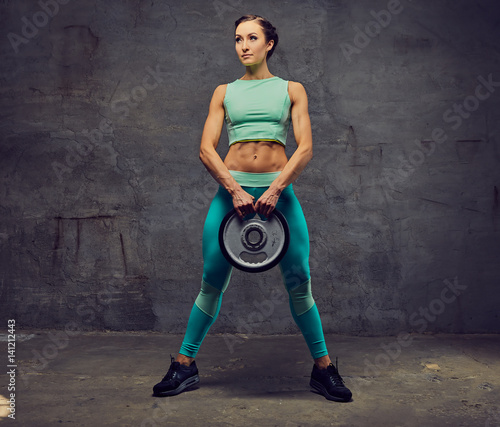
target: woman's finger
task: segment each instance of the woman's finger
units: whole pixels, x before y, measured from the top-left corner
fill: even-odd
[[[257,212],[258,212],[266,217],[269,217],[274,209],[276,205],[279,198],[279,197],[264,194],[257,202],[255,207]]]
[[[233,205],[238,215],[242,218],[247,215],[251,213],[255,212],[254,202],[255,198],[249,194],[241,190],[237,195],[233,197]]]
[[[243,218],[245,216],[255,212],[255,208],[252,202],[250,202],[240,207],[241,215],[239,215]]]

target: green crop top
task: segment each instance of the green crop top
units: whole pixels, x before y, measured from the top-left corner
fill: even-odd
[[[290,113],[291,103],[288,92],[288,82],[279,77],[275,76],[271,78],[256,80],[237,80],[228,84],[224,100],[225,118],[230,146],[236,142],[253,141],[275,141],[285,146],[290,122]]]

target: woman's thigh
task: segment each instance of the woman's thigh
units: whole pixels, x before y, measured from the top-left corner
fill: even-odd
[[[277,203],[276,207],[285,217],[289,226],[290,236],[290,243],[287,251],[280,263],[280,267],[285,284],[288,290],[295,288],[310,279],[309,258],[309,235],[306,221],[300,203],[295,195],[292,185],[284,189]],[[256,201],[268,188],[253,188],[247,190],[254,196]]]
[[[220,225],[224,217],[233,207],[232,198],[224,188],[220,188],[211,203],[205,222],[203,233],[203,257],[204,261],[203,280],[210,285],[224,292],[231,274],[232,266],[223,255],[220,248],[218,236]]]
[[[280,263],[280,267],[286,286],[288,290],[295,288],[310,279],[309,256],[309,235],[306,220],[301,206],[291,187],[287,187],[282,193],[276,207],[282,212],[286,219],[290,230],[290,243],[287,252]]]

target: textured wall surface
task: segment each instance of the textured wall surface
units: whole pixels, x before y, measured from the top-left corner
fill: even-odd
[[[17,326],[128,330],[140,328],[182,333],[200,284],[202,270],[201,237],[204,217],[217,186],[198,159],[199,143],[212,92],[217,85],[241,77],[244,72],[234,52],[233,21],[246,12],[266,16],[278,28],[281,43],[270,62],[271,73],[303,83],[308,93],[316,154],[294,186],[309,224],[313,291],[327,332],[354,334],[395,334],[401,331],[434,332],[500,332],[498,309],[500,302],[500,131],[500,6],[495,1],[453,0],[424,1],[318,0],[277,2],[233,0],[207,1],[56,0],[0,2],[1,29],[0,172],[0,318],[16,318]],[[278,269],[263,273],[251,274],[235,271],[213,332],[295,333]],[[227,136],[223,134],[219,148],[222,157],[227,152]],[[286,153],[292,154],[295,144],[291,130]]]

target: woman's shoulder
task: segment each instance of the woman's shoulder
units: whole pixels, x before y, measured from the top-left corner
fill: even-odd
[[[307,96],[304,86],[299,82],[293,81],[288,81],[288,91],[290,98],[292,102],[295,100],[305,96],[306,98]]]
[[[228,85],[230,84],[228,83],[224,83],[226,84],[221,84],[217,86],[215,90],[216,92],[219,91],[224,91],[226,90]]]
[[[219,84],[214,91],[213,97],[222,98],[224,98],[228,85],[229,84]]]
[[[304,89],[304,86],[299,82],[290,80],[288,81],[289,87],[289,88],[293,90],[297,90]]]

